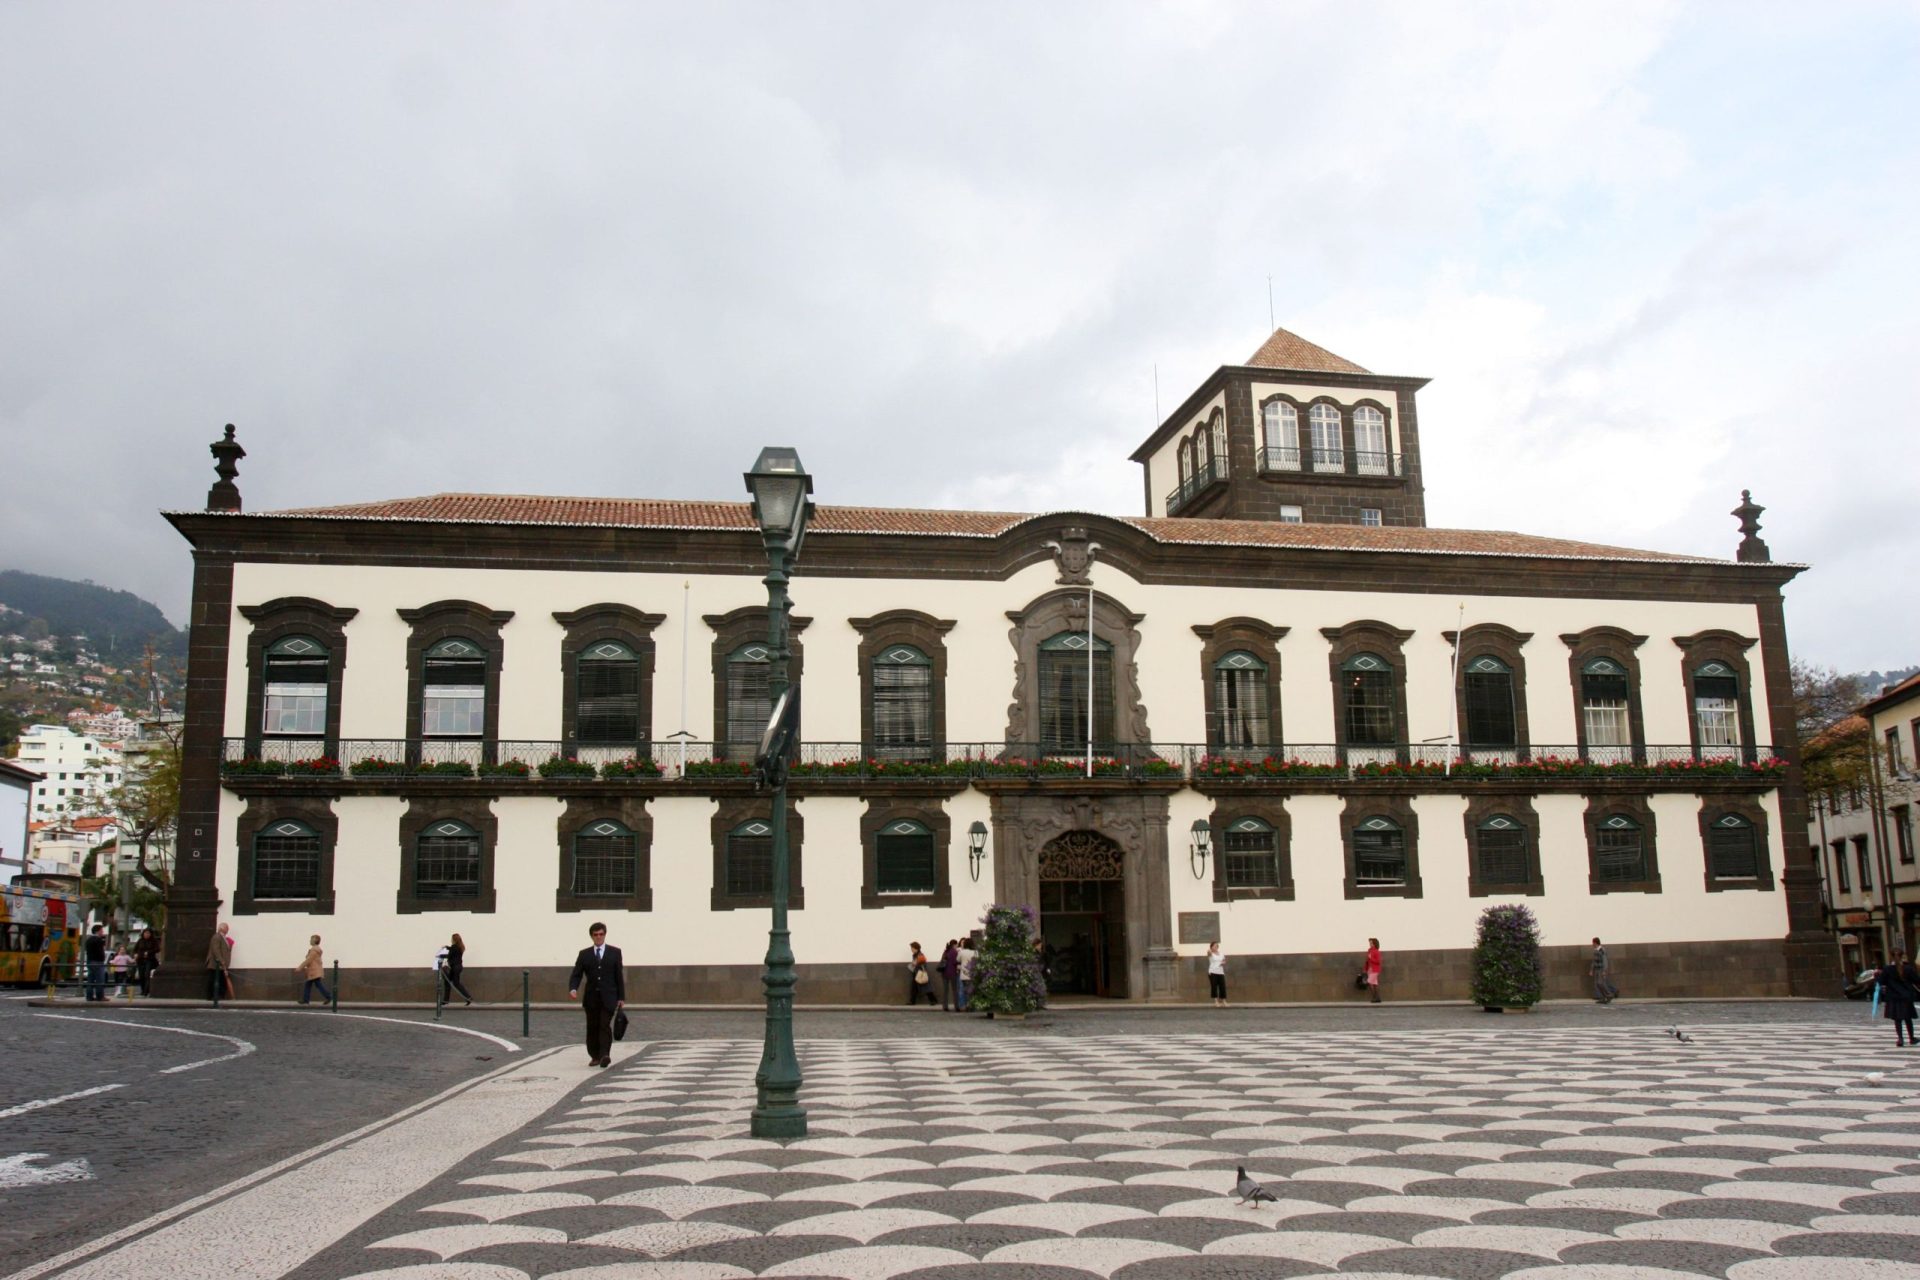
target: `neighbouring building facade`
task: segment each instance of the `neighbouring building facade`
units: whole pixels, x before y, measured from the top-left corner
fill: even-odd
[[[1893,943],[1913,955],[1920,940],[1920,866],[1916,862],[1916,816],[1920,803],[1920,676],[1911,677],[1883,689],[1831,732],[1863,735],[1866,744],[1865,765],[1857,784],[1810,797],[1809,854],[1820,870],[1828,922],[1840,955],[1843,972],[1856,974],[1866,967],[1884,963]]]
[[[106,742],[61,725],[33,724],[21,732],[17,765],[39,774],[41,781],[35,785],[31,800],[33,821],[58,821],[68,816],[92,812],[121,778],[121,761],[117,744]]]
[[[10,761],[0,759],[0,885],[10,883],[12,878],[27,871],[31,792],[40,779],[37,773],[21,768]]]
[[[1247,365],[1222,367],[1141,445],[1146,516],[820,507],[793,580],[791,676],[805,689],[802,751],[788,788],[799,1001],[902,1001],[909,941],[937,950],[1001,900],[1035,908],[1050,950],[1055,991],[1143,1001],[1198,997],[1208,940],[1221,940],[1239,999],[1345,999],[1369,935],[1382,939],[1390,996],[1464,998],[1476,916],[1492,902],[1526,901],[1542,920],[1552,994],[1582,992],[1588,938],[1606,937],[1630,994],[1831,994],[1832,961],[1813,864],[1783,856],[1807,824],[1795,763],[1781,587],[1801,569],[1771,562],[1747,500],[1737,559],[1715,560],[1513,534],[1426,527],[1413,378],[1383,377],[1279,330]],[[478,995],[517,994],[521,968],[551,998],[591,919],[608,921],[644,1001],[757,1001],[770,897],[769,801],[749,765],[769,713],[766,556],[747,503],[450,495],[322,509],[244,512],[235,476],[243,452],[229,427],[205,510],[168,514],[195,557],[183,799],[165,974],[190,994],[215,919],[232,918],[245,941],[240,979],[276,993],[314,931],[363,993],[427,994],[423,956],[459,930]]]

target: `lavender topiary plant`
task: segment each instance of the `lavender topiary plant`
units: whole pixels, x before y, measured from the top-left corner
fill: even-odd
[[[967,1007],[990,1013],[1022,1015],[1044,1006],[1046,991],[1040,961],[1034,947],[1035,914],[1030,907],[994,903],[983,918],[984,936],[974,966],[974,988]]]
[[[1530,1007],[1540,1000],[1543,985],[1538,924],[1530,910],[1522,905],[1495,905],[1483,910],[1478,923],[1478,938],[1473,954],[1472,1001],[1489,1009]]]

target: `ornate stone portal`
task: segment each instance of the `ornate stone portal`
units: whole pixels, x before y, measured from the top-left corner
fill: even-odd
[[[1168,875],[1168,793],[1134,781],[1105,789],[1069,795],[1041,792],[1026,782],[991,788],[995,901],[1039,907],[1041,879],[1118,880],[1124,901],[1122,928],[1124,963],[1113,978],[1113,990],[1124,998],[1149,1001],[1171,999],[1178,995]]]

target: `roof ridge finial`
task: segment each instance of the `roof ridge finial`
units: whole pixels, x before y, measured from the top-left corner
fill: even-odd
[[[1757,536],[1760,528],[1758,517],[1766,508],[1752,502],[1750,490],[1743,489],[1741,493],[1742,503],[1731,512],[1740,522],[1740,529],[1743,535],[1736,554],[1736,560],[1745,563],[1766,563],[1771,561],[1770,550],[1766,543]]]
[[[238,460],[246,456],[246,451],[235,440],[235,426],[230,423],[225,426],[223,438],[208,447],[216,459],[216,472],[219,478],[208,490],[205,510],[239,512],[242,508],[241,495],[235,483],[238,471]]]

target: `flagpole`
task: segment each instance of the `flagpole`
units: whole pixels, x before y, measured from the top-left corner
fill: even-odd
[[[1091,575],[1093,559],[1098,549],[1094,544],[1088,544],[1088,574],[1089,578],[1088,609],[1088,625],[1087,629],[1089,662],[1088,666],[1086,776],[1090,779],[1093,775],[1095,650],[1094,617],[1094,587]]]
[[[1450,692],[1454,699],[1460,699],[1459,676],[1460,656],[1464,638],[1464,600],[1458,606],[1453,650]],[[1456,743],[1459,713],[1457,700],[1455,707],[1449,709],[1448,753],[1443,776],[1450,776],[1451,765],[1457,752]]]

